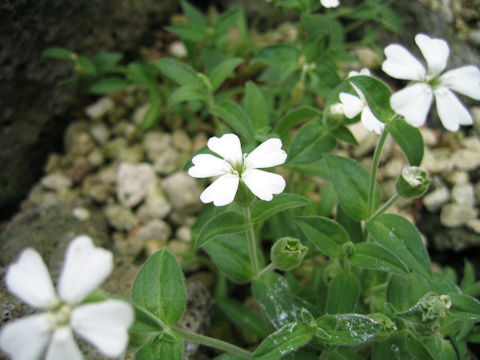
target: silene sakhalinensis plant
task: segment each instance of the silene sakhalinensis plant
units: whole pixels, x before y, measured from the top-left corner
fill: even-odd
[[[472,117],[455,93],[480,101],[480,70],[472,64],[448,71],[449,45],[443,40],[419,33],[415,38],[425,63],[399,43],[385,47],[382,69],[390,77],[411,81],[396,93],[366,68],[346,74],[344,62],[352,58],[346,35],[364,28],[363,46],[374,46],[375,36],[366,25],[376,22],[388,31],[401,32],[401,21],[383,1],[371,0],[358,7],[347,7],[334,0],[274,0],[272,13],[288,9],[299,14],[299,21],[282,37],[279,32],[258,30],[259,19],[253,19],[249,29],[242,9],[232,9],[211,19],[186,1],[181,1],[186,20],[166,28],[180,39],[178,58],[160,58],[153,62],[139,61],[119,66],[121,55],[104,53],[91,60],[60,48],[48,49],[44,55],[76,62],[77,77],[90,80],[90,91],[101,94],[119,91],[134,83],[142,85],[149,93],[150,109],[143,120],[145,129],[155,125],[167,110],[214,122],[215,133],[185,168],[193,178],[216,178],[199,197],[207,205],[194,226],[192,247],[208,256],[218,279],[215,296],[217,310],[239,328],[257,336],[257,344],[245,347],[175,327],[186,307],[186,291],[181,266],[166,248],[149,257],[134,282],[130,301],[114,299],[97,289],[112,270],[112,253],[96,247],[86,235],[75,238],[67,248],[64,267],[55,289],[45,264],[35,249],[25,249],[5,273],[8,290],[40,313],[10,322],[0,330],[0,348],[13,359],[82,359],[73,334],[92,344],[102,354],[112,359],[129,350],[138,359],[182,360],[183,340],[194,341],[221,352],[215,360],[338,359],[468,359],[467,342],[479,342],[480,288],[469,263],[460,287],[442,272],[434,272],[419,230],[403,216],[388,213],[389,207],[401,198],[419,198],[427,191],[431,179],[421,167],[424,147],[419,127],[425,123],[434,100],[442,124],[449,132],[473,124]],[[377,178],[380,158],[387,137],[391,137],[403,152],[409,164],[398,175],[395,194],[382,204]],[[358,121],[379,136],[369,171],[353,159],[334,154],[338,142],[359,145],[347,126]],[[300,195],[304,188],[317,176],[329,183],[317,202]],[[258,311],[252,310],[230,294],[239,283],[257,301]],[[271,170],[281,166],[278,175]]]

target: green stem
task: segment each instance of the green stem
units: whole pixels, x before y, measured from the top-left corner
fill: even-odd
[[[170,332],[170,328],[158,318],[145,309],[141,307],[134,304],[133,305],[135,309],[135,310],[141,313],[151,321],[157,325],[162,329],[165,331]]]
[[[199,343],[203,345],[219,349],[224,351],[246,359],[250,359],[253,354],[250,352],[234,345],[217,339],[195,333],[190,332],[176,328],[171,328],[172,331],[183,338],[189,340]]]
[[[258,277],[260,277],[265,274],[267,273],[275,270],[275,265],[272,263],[271,263],[268,265],[259,272]]]
[[[369,221],[374,219],[380,215],[384,212],[396,202],[400,197],[396,192],[383,206],[383,207],[378,210],[375,214],[371,216],[368,220]]]
[[[375,150],[370,176],[369,189],[367,204],[367,210],[368,215],[372,214],[373,210],[374,203],[375,193],[376,178],[378,169],[381,152],[388,134],[387,130],[383,130],[380,136],[377,146]]]
[[[257,253],[257,247],[254,232],[253,224],[251,220],[251,214],[250,207],[244,207],[243,210],[244,216],[247,222],[248,226],[246,233],[248,247],[250,260],[252,265],[252,269],[254,277],[256,277],[260,270]]]

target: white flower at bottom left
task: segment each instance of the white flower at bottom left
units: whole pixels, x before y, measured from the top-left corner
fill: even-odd
[[[7,289],[29,305],[44,312],[13,321],[4,326],[0,333],[0,348],[14,360],[32,360],[44,358],[48,360],[81,360],[83,357],[74,339],[73,331],[85,340],[93,345],[103,354],[108,357],[118,357],[124,352],[128,343],[128,331],[134,320],[134,313],[132,307],[124,301],[109,299],[100,302],[80,303],[106,279],[113,267],[113,254],[105,249],[95,247],[89,236],[77,236],[69,245],[66,252],[64,266],[55,292],[47,267],[38,252],[31,248],[23,250],[17,262],[13,263],[7,270],[6,279]]]

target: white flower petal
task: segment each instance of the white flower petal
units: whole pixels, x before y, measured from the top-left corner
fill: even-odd
[[[128,330],[132,324],[134,319],[134,314],[132,308],[128,303],[117,300],[107,300],[105,301],[85,304],[77,307],[73,310],[71,318],[71,326],[79,335],[92,344],[101,352],[108,357],[119,357],[125,350],[127,346],[129,337]]]
[[[72,331],[70,327],[66,326],[57,329],[53,334],[51,341],[46,353],[45,360],[83,360],[83,357],[79,350],[77,345],[74,339]]]
[[[52,334],[48,325],[47,314],[43,313],[26,317],[6,324],[0,332],[0,348],[13,359],[18,360],[24,360],[39,359],[46,349]]]
[[[234,134],[228,133],[219,138],[217,137],[212,137],[208,140],[207,145],[210,150],[218,154],[233,165],[241,163],[243,160],[243,156],[240,141],[238,137]]]
[[[239,180],[239,176],[232,174],[225,174],[220,177],[211,184],[204,190],[200,196],[200,200],[204,203],[208,203],[213,202],[215,206],[222,206],[230,204],[234,199],[238,188]]]
[[[441,121],[445,128],[450,131],[457,131],[461,125],[471,125],[473,122],[472,118],[468,111],[452,91],[445,87],[436,88],[434,92],[437,111]]]
[[[276,166],[284,163],[287,157],[287,153],[282,149],[282,143],[280,139],[276,138],[272,138],[265,141],[254,149],[250,154],[248,154],[245,160],[246,166],[247,169],[252,168],[266,168]]]
[[[61,298],[72,305],[80,302],[101,284],[107,277],[113,269],[113,256],[110,251],[100,248],[95,247],[92,240],[86,235],[75,237],[69,245],[66,252],[65,261],[58,285],[58,291]]]
[[[16,262],[9,266],[6,277],[6,282],[8,290],[32,307],[40,309],[49,309],[55,306],[59,301],[57,297],[47,268],[38,252],[31,248],[24,249]]]
[[[424,34],[419,34],[415,36],[415,41],[425,59],[426,59],[428,70],[427,72],[430,77],[434,77],[439,75],[446,67],[449,55],[449,46],[445,40],[441,39],[432,38]]]
[[[277,174],[272,173],[256,169],[249,169],[242,174],[242,180],[251,191],[255,195],[262,200],[267,201],[272,200],[274,194],[280,194],[284,190],[286,183],[283,177]]]
[[[385,124],[378,120],[372,112],[368,106],[366,106],[363,110],[361,114],[361,120],[363,125],[367,130],[372,131],[380,135],[382,131],[385,125]]]
[[[322,7],[323,6],[327,8],[331,8],[340,6],[339,5],[339,0],[321,0]]]
[[[386,56],[386,60],[382,64],[382,70],[390,76],[397,79],[414,80],[423,80],[426,74],[425,69],[421,62],[412,55],[404,46],[393,44],[386,47],[384,50]]]
[[[407,123],[415,127],[420,127],[425,123],[433,98],[433,93],[430,87],[424,83],[415,83],[393,94],[390,99],[390,103],[393,110],[404,117]]]
[[[451,70],[445,73],[440,77],[441,84],[459,93],[470,97],[476,100],[480,100],[480,72],[479,68],[471,65]]]
[[[344,110],[345,116],[351,119],[358,115],[362,110],[364,106],[364,103],[359,97],[346,93],[343,92],[339,94],[339,98],[341,102],[344,106]]]
[[[210,177],[217,176],[224,174],[230,170],[229,164],[224,160],[212,155],[208,154],[200,154],[193,157],[192,162],[195,166],[190,167],[188,171],[189,175],[196,178],[206,178]]]
[[[349,72],[348,77],[348,78],[351,77],[360,75],[367,76],[371,76],[371,73],[369,69],[367,68],[363,68],[359,71],[357,71],[353,70]]]

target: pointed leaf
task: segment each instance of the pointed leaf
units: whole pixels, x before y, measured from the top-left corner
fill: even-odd
[[[186,304],[186,293],[183,274],[180,266],[173,255],[165,248],[159,251],[150,257],[140,270],[135,279],[132,290],[132,300],[133,304],[144,309],[168,325],[174,325],[180,318],[183,314]]]
[[[319,248],[325,254],[331,257],[340,258],[344,257],[343,249],[343,245],[350,240],[348,234],[344,228],[336,222],[328,218],[316,216],[312,216],[310,217],[300,217],[296,219],[307,238]]]
[[[480,321],[480,301],[472,297],[466,295],[458,294],[451,294],[450,297],[452,305],[448,313],[457,318],[464,320],[471,320]]]
[[[77,55],[73,52],[67,49],[59,47],[50,47],[52,48],[48,48],[42,52],[41,56],[44,57],[54,58],[64,60],[70,60],[74,61],[76,56]]]
[[[419,166],[422,161],[424,150],[423,138],[418,128],[413,127],[405,122],[403,119],[395,119],[388,123],[386,127],[389,134],[391,134],[406,156],[411,166]]]
[[[122,90],[129,86],[130,82],[125,79],[117,77],[107,77],[95,83],[91,86],[89,90],[91,93],[101,95],[114,93]]]
[[[213,113],[219,116],[226,121],[227,124],[236,132],[244,137],[250,141],[253,141],[254,137],[253,125],[251,120],[242,108],[237,104],[229,100],[222,103],[213,109]]]
[[[269,109],[265,99],[261,91],[251,80],[246,83],[245,98],[244,96],[245,108],[246,112],[252,121],[255,130],[266,128],[269,124]]]
[[[275,128],[276,133],[282,133],[286,131],[292,127],[305,121],[313,119],[317,117],[322,117],[322,112],[318,110],[311,107],[302,107],[290,111],[284,116],[280,119]]]
[[[206,27],[208,25],[205,17],[202,12],[198,10],[198,9],[188,2],[184,0],[181,0],[181,5],[183,12],[187,18],[189,23],[189,24]]]
[[[293,45],[285,44],[278,44],[276,45],[272,45],[261,48],[257,55],[257,60],[264,62],[271,66],[281,68],[287,65],[292,62],[296,62],[299,56],[299,51]]]
[[[192,101],[201,100],[205,101],[207,97],[206,96],[205,90],[196,85],[183,85],[175,90],[168,98],[168,103],[170,106],[186,101]]]
[[[212,92],[215,92],[221,85],[225,80],[225,79],[233,74],[235,69],[239,64],[243,63],[243,58],[231,58],[226,60],[219,64],[214,68],[209,76],[212,86]]]
[[[135,360],[156,360],[161,359],[178,360],[182,360],[183,354],[183,346],[182,339],[175,334],[160,334],[152,337],[149,342],[138,351],[135,356]]]
[[[165,76],[169,78],[176,83],[180,85],[191,85],[196,84],[197,80],[197,73],[194,69],[187,65],[179,61],[172,58],[162,58],[157,60],[154,64],[159,71]]]
[[[309,342],[314,335],[307,325],[295,322],[287,324],[265,339],[259,346],[255,352],[252,359],[261,360],[277,360],[294,351]]]
[[[208,37],[208,28],[201,25],[185,24],[179,24],[165,27],[167,31],[179,37],[185,41],[197,42],[201,42],[205,41]]]
[[[367,316],[358,314],[338,314],[336,315],[324,315],[316,320],[315,335],[324,342],[331,345],[357,345],[367,342],[375,337],[382,330],[382,325]]]
[[[341,273],[333,278],[328,288],[327,299],[325,313],[330,314],[350,313],[354,312],[360,295],[360,286],[357,277],[352,274]]]
[[[217,236],[238,233],[244,231],[248,228],[248,224],[246,222],[244,217],[239,213],[231,211],[227,211],[219,214],[211,218],[205,225],[201,230],[198,236],[193,242],[195,250],[205,245],[209,241]]]
[[[362,268],[383,271],[390,272],[402,275],[407,275],[408,271],[401,261],[393,254],[381,246],[373,243],[360,243],[355,245],[355,255],[350,260],[353,265]]]
[[[262,201],[257,203],[252,210],[252,222],[257,223],[265,220],[277,213],[290,209],[303,206],[310,204],[310,200],[304,197],[297,195],[284,193],[276,196],[269,202]]]

